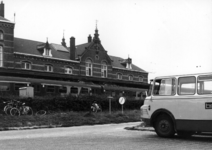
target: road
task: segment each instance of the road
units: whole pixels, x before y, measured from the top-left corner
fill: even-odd
[[[157,150],[187,150],[191,149],[194,150],[198,150],[211,149],[212,145],[212,136],[195,136],[189,139],[183,139],[176,136],[170,139],[160,138],[157,136],[155,132],[149,131],[127,130],[123,128],[127,127],[131,127],[140,124],[137,122],[135,123],[114,124],[104,125],[86,126],[76,127],[56,128],[40,129],[26,130],[0,131],[0,149],[3,150],[67,150],[150,150],[148,149]]]

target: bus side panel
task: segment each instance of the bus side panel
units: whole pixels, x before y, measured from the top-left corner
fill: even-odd
[[[207,109],[207,104],[211,104],[210,106],[212,106],[212,97],[211,95],[196,95],[192,96],[178,96],[179,106],[179,114],[177,118],[177,128],[179,128],[179,130],[186,130],[205,131],[212,131],[212,107],[208,107]]]
[[[176,120],[176,124],[177,130],[184,131],[190,131],[205,132],[212,132],[212,120]]]
[[[179,109],[178,108],[178,102],[175,98],[175,96],[153,96],[151,101],[150,99],[149,101],[150,109],[149,113],[150,111],[150,115],[151,115],[156,111],[159,109],[162,109],[169,110],[172,115],[173,113],[173,115],[175,118],[178,117],[179,112],[178,114]]]

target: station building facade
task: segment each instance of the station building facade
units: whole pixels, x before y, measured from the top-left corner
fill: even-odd
[[[132,91],[135,93],[135,97],[139,98],[144,91],[148,88],[148,72],[138,67],[132,63],[132,58],[126,58],[126,59],[116,56],[111,56],[104,48],[99,36],[98,30],[96,27],[93,38],[90,34],[84,44],[75,45],[75,37],[71,37],[68,44],[67,44],[63,36],[61,44],[48,43],[48,40],[44,42],[36,41],[33,40],[14,37],[15,22],[14,23],[4,17],[4,3],[1,1],[0,8],[0,94],[3,91],[10,91],[10,93],[18,93],[18,89],[23,86],[33,86],[35,94],[40,92],[41,93],[55,94],[58,93],[67,94],[72,93],[79,94],[79,91],[84,91],[88,90],[88,93],[94,93],[98,89],[104,93],[111,92],[114,96],[118,92],[123,94]]]

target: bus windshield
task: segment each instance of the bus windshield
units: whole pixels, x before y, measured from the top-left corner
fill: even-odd
[[[153,79],[152,81],[151,79],[149,88],[147,92],[147,96],[151,96],[151,93],[153,85]]]

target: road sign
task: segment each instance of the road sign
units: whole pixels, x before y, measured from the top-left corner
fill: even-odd
[[[119,99],[119,103],[122,105],[125,103],[126,99],[124,97],[120,97]]]

